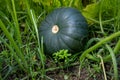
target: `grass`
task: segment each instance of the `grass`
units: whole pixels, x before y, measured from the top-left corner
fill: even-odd
[[[120,79],[119,74],[120,76],[119,67],[120,65],[117,60],[120,58],[119,55],[120,51],[120,39],[119,41],[120,33],[120,5],[118,5],[120,2],[119,0],[99,0],[101,1],[93,0],[89,0],[89,3],[84,2],[81,0],[47,0],[24,0],[19,0],[21,1],[13,0],[1,0],[0,3],[0,57],[0,80],[38,80],[36,79],[45,80],[51,80],[58,79],[73,80],[74,78],[73,73],[77,75],[75,77],[77,80],[82,79],[88,79],[86,80],[93,79],[98,79],[98,77],[102,80],[102,79],[107,80],[118,80]],[[86,44],[85,46],[85,50],[80,52],[81,53],[76,53],[68,60],[72,61],[68,64],[59,63],[57,65],[54,60],[50,57],[45,55],[44,52],[43,38],[39,39],[38,30],[39,25],[41,22],[46,16],[48,14],[53,10],[59,7],[66,7],[64,6],[74,7],[80,10],[87,20],[89,24],[89,30],[90,35],[89,36],[89,40]],[[98,10],[94,10],[94,6],[87,8],[85,7],[89,5],[90,4],[97,4],[97,6]],[[91,16],[90,14],[86,14],[92,11],[93,10],[94,14],[98,14],[99,15]],[[57,72],[59,72],[58,75],[54,74],[52,74]],[[85,13],[84,10],[86,8],[87,12]],[[63,75],[63,78],[59,77]],[[74,66],[75,70],[73,68]],[[71,71],[74,70],[74,72]]]

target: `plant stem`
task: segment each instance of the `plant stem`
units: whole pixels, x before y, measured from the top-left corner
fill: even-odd
[[[116,54],[119,53],[120,47],[120,38],[116,45],[114,49],[114,53]]]
[[[96,44],[85,51],[84,51],[80,57],[80,61],[82,61],[86,58],[85,57],[89,58],[89,56],[87,56],[88,54],[91,55],[89,53],[98,48],[99,47],[112,39],[117,37],[120,36],[120,31],[119,31],[115,33],[114,33],[111,35],[105,38]]]
[[[50,68],[46,69],[46,72],[50,71],[59,70],[57,69],[62,69],[73,66],[79,65],[79,63],[73,63],[67,66],[61,66],[53,68]]]
[[[102,5],[104,1],[105,0],[101,0],[99,13],[99,19],[101,31],[103,34],[105,33],[103,29],[102,22],[102,18],[101,13],[102,15]]]
[[[103,70],[105,80],[107,80],[107,78],[104,65],[103,58],[99,55],[97,56],[100,58]]]
[[[118,80],[118,71],[116,58],[114,53],[112,49],[109,45],[106,44],[106,46],[108,49],[110,53],[110,55],[112,58],[113,65],[114,73],[114,79],[117,80]]]
[[[114,49],[114,53],[115,55],[120,54],[119,49],[120,51],[120,40],[119,40],[116,45]],[[111,59],[111,55],[110,54],[108,55],[103,58],[104,60],[105,61],[109,61]]]
[[[117,19],[118,17],[117,15],[117,17],[109,19],[109,20],[102,21],[101,23],[104,24],[108,24],[108,23],[113,21]],[[92,18],[86,18],[89,20],[94,22],[95,23],[100,24],[100,21],[96,20]]]

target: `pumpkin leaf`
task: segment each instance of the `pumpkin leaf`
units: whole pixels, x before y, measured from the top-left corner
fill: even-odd
[[[84,15],[87,20],[89,24],[90,23],[92,22],[87,19],[91,18],[95,18],[98,14],[99,10],[99,3],[91,3],[93,4],[88,4],[82,11],[83,17]]]

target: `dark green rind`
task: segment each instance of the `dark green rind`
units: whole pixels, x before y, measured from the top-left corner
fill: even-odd
[[[47,16],[46,18],[41,24],[39,28],[39,37],[43,36],[45,49],[45,53],[50,54],[51,54],[62,49],[67,49],[72,53],[78,52],[81,51],[84,46],[84,44],[86,40],[84,42],[84,40],[88,35],[88,27],[87,23],[85,19],[79,11],[74,8],[66,7],[68,8],[60,8],[56,9]],[[59,30],[57,34],[52,33],[52,28],[54,25],[58,25],[59,26]]]

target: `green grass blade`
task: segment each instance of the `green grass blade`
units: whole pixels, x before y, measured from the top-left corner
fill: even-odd
[[[36,21],[34,14],[32,10],[30,10],[30,15],[32,19],[31,20],[34,26],[37,38],[38,45],[38,49],[39,55],[41,61],[42,67],[42,73],[41,71],[42,75],[41,74],[42,78],[44,78],[45,72],[45,58],[43,46],[43,36],[40,41],[39,38],[38,31]]]
[[[15,56],[14,57],[16,61],[22,69],[25,69],[21,63],[21,61],[20,61],[18,56],[16,54],[14,50],[11,46],[11,45],[8,44],[5,40],[0,37],[0,41],[2,41],[8,48],[11,52],[10,53],[11,56]]]
[[[23,54],[22,54],[20,49],[17,45],[13,38],[10,34],[5,26],[1,20],[0,21],[0,27],[6,36],[13,46],[16,51],[17,54],[16,55],[20,57],[21,62],[24,63],[24,67],[27,68],[27,63],[25,59]]]
[[[10,0],[12,1],[12,5],[13,11],[11,14],[13,13],[13,19],[15,23],[16,34],[17,40],[19,45],[23,44],[22,43],[20,32],[20,30],[18,22],[17,15],[15,7],[15,3],[14,0]]]
[[[34,26],[37,38],[38,40],[38,44],[39,42],[39,38],[37,26],[36,19],[32,10],[30,10],[30,12],[31,20]]]
[[[37,20],[35,16],[35,14],[32,9],[31,10],[27,0],[25,2],[27,8],[27,12],[33,25],[37,39],[38,47],[39,56],[41,61],[42,68],[41,73],[42,78],[44,78],[45,74],[45,57],[43,47],[43,37],[40,41],[39,38],[37,24],[36,20],[37,22]]]

